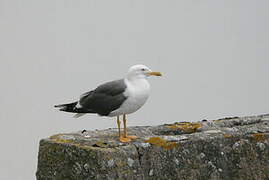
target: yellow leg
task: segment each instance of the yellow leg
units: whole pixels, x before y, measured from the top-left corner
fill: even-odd
[[[126,116],[127,115],[123,114],[123,118],[124,130],[124,138],[127,138],[127,131],[126,120]]]
[[[118,127],[119,139],[121,137],[121,133],[120,126],[121,122],[120,121],[120,116],[117,116],[117,123]]]
[[[135,136],[128,136],[127,133],[126,117],[126,116],[127,115],[123,114],[123,119],[124,129],[124,133],[122,137],[119,133],[119,140],[122,142],[128,142],[133,141],[131,140],[138,138]],[[119,121],[119,117],[118,115],[117,122]]]
[[[128,136],[127,131],[127,126],[126,121],[127,123],[126,114],[124,114],[123,117],[124,131],[124,138],[129,139],[129,141],[130,141],[137,138],[136,136]]]
[[[123,117],[124,127],[124,133],[122,137],[120,134],[119,139],[121,142],[130,142],[131,140],[131,139],[127,137],[127,133],[126,122],[126,116],[124,113]],[[116,119],[119,120],[119,119],[120,118]]]
[[[125,135],[126,129],[125,131],[126,127],[125,129],[126,125],[125,123],[124,126],[124,134],[122,137],[120,129],[120,122],[121,124],[120,120],[120,116],[117,116],[117,122],[118,126],[119,138],[120,141],[126,143],[126,142],[130,142],[132,140],[128,138],[125,136]]]

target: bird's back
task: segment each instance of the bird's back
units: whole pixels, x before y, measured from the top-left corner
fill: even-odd
[[[81,96],[80,100],[79,101],[79,105],[83,108],[93,111],[100,115],[106,116],[112,111],[118,108],[119,108],[126,98],[126,96],[124,96],[124,92],[126,88],[126,86],[123,79],[119,80],[118,80],[105,83],[99,86],[94,90],[88,92]]]

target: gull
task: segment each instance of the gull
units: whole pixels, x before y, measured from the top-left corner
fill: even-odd
[[[163,75],[159,72],[155,72],[150,69],[144,65],[135,65],[130,67],[126,76],[122,79],[109,82],[102,84],[95,89],[85,93],[81,95],[77,101],[70,103],[65,104],[55,105],[55,107],[62,111],[73,113],[77,113],[73,116],[77,118],[88,113],[92,113],[100,115],[100,116],[117,117],[117,123],[119,139],[122,142],[129,142],[132,140],[138,138],[135,136],[129,136],[127,132],[127,128],[126,123],[127,119],[127,115],[135,112],[143,106],[147,100],[149,96],[150,92],[150,85],[147,79],[151,76],[159,76]],[[121,127],[120,116],[124,117],[123,118],[123,136],[121,133]]]

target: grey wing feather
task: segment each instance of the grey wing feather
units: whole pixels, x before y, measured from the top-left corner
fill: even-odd
[[[126,88],[126,86],[123,79],[119,80],[113,81],[100,85],[95,90],[82,94],[79,101],[80,105],[85,109],[96,112],[97,113],[104,116],[108,115],[111,111],[113,111],[121,106],[121,104],[125,101],[127,97],[123,94]]]

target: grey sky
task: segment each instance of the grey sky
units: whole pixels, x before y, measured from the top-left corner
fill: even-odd
[[[72,115],[54,110],[53,105],[74,100],[82,93],[96,87],[98,84],[124,76],[129,66],[140,63],[147,65],[153,70],[164,72],[163,78],[151,78],[152,91],[151,96],[145,106],[138,112],[129,116],[128,125],[154,125],[179,121],[194,121],[206,118],[211,119],[227,116],[238,116],[268,113],[269,87],[268,83],[269,69],[269,22],[269,1],[263,0],[256,1],[250,0],[172,0],[71,0],[0,0],[0,80],[1,84],[0,103],[1,136],[0,161],[0,179],[9,179],[18,180],[35,179],[38,145],[38,141],[55,133],[75,131],[85,129],[98,129],[112,127],[116,127],[116,122],[107,118],[90,115],[77,119],[73,119]]]

